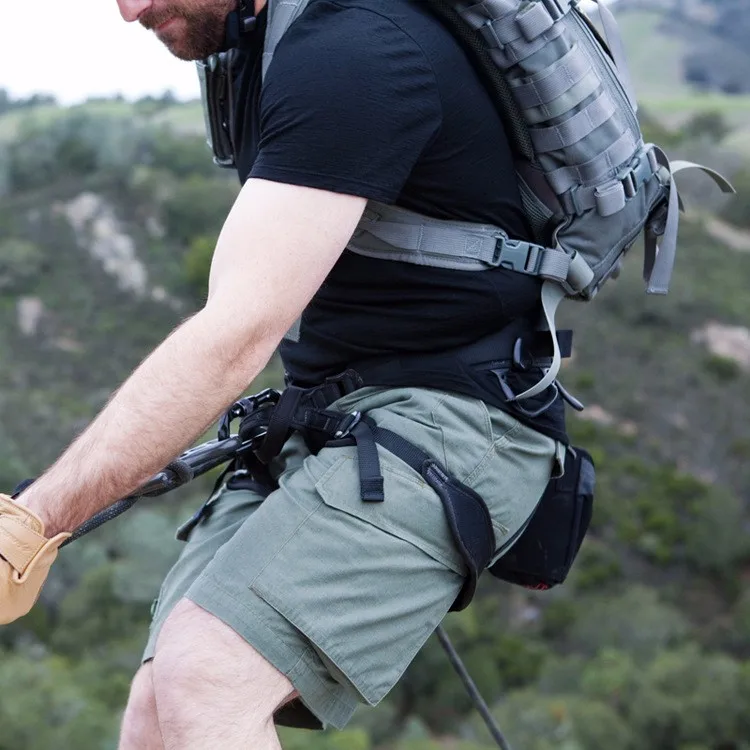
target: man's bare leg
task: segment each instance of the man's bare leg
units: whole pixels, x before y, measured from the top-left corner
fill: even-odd
[[[153,662],[153,679],[158,719],[165,750],[203,750],[215,747],[224,750],[281,750],[273,719],[274,711],[296,695],[292,683],[235,632],[220,620],[184,598],[179,602],[166,621],[160,633]]]
[[[143,665],[137,673],[133,681],[127,707],[123,719],[119,746],[119,750],[164,750],[158,721],[155,696],[152,677],[152,665],[150,662]]]

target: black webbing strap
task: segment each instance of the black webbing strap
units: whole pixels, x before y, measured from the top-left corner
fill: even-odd
[[[309,390],[306,399],[312,406],[320,409],[324,409],[337,400],[363,387],[362,379],[356,371],[349,369],[339,375],[327,378],[324,383]]]
[[[484,501],[476,492],[453,477],[432,457],[397,434],[385,429],[375,426],[373,431],[376,442],[420,473],[440,498],[449,524],[454,541],[467,565],[468,573],[460,593],[450,611],[460,611],[469,605],[474,595],[479,577],[489,564],[494,554],[496,543],[489,511]]]
[[[533,367],[550,367],[554,352],[550,332],[529,329],[529,323],[523,320],[516,320],[501,330],[469,345],[463,346],[449,352],[402,354],[370,359],[357,365],[365,386],[376,386],[392,383],[393,372],[407,373],[411,371],[418,373],[445,368],[446,364],[477,372],[497,370],[506,371],[525,371]],[[557,330],[557,339],[562,358],[570,358],[572,350],[573,331],[567,330]]]
[[[294,386],[289,386],[283,391],[277,404],[272,410],[265,438],[256,452],[257,457],[262,463],[267,464],[282,451],[284,443],[289,439],[289,432],[302,399],[305,394],[305,390]]]
[[[363,502],[384,502],[384,479],[382,475],[374,431],[368,420],[358,422],[351,431],[351,437],[355,441],[357,449],[361,498]]]

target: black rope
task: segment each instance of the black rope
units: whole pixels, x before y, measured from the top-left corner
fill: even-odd
[[[136,497],[129,497],[118,501],[114,504],[101,511],[77,528],[67,540],[60,545],[60,549],[75,541],[117,517],[131,508],[140,498]]]
[[[129,510],[143,497],[154,497],[171,491],[193,480],[198,474],[190,464],[182,458],[176,458],[168,466],[134,494],[118,501],[99,512],[75,529],[71,536],[59,547],[62,548],[86,535]]]
[[[513,750],[505,738],[464,664],[442,626],[439,626],[436,631],[437,636],[447,655],[449,660],[462,681],[471,699],[486,725],[491,735],[501,750]]]

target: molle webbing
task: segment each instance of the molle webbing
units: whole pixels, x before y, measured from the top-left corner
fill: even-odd
[[[432,10],[451,30],[471,58],[486,87],[493,95],[493,101],[516,150],[527,160],[533,160],[534,149],[523,116],[515,101],[509,85],[501,70],[496,66],[487,47],[481,38],[468,24],[464,23],[452,0],[431,0],[429,4]]]

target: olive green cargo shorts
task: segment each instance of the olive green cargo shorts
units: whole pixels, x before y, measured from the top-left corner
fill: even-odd
[[[291,681],[300,695],[301,713],[310,718],[307,709],[325,725],[343,728],[359,703],[374,705],[386,696],[452,605],[462,585],[464,562],[454,546],[439,498],[415,471],[379,446],[386,502],[366,503],[361,500],[355,447],[331,447],[311,455],[298,435],[289,440],[276,464],[280,488],[265,498],[249,490],[220,488],[211,500],[212,512],[193,530],[181,556],[162,585],[143,661],[153,657],[161,625],[179,600],[185,596],[233,628]],[[367,412],[379,425],[403,436],[436,458],[456,477],[480,494],[490,509],[498,550],[526,521],[549,480],[561,447],[502,411],[471,398],[431,389],[403,388],[365,388],[336,402],[335,409]]]

